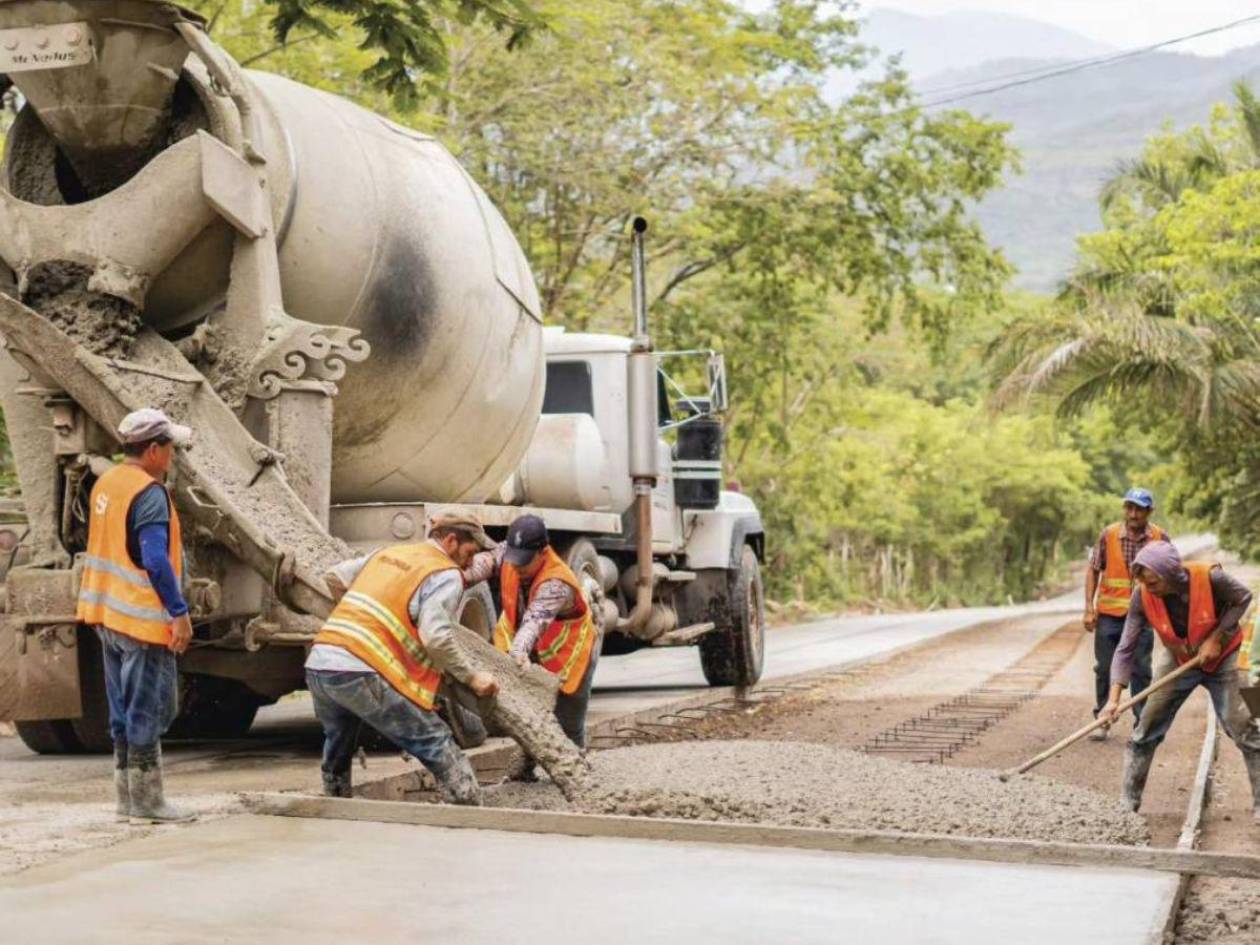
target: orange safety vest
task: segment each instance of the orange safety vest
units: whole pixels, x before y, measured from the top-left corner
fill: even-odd
[[[1239,651],[1238,668],[1245,674],[1249,672],[1251,667],[1251,648],[1255,633],[1256,624],[1260,619],[1260,610],[1256,610],[1252,619],[1245,624],[1245,628],[1241,636]]]
[[[1211,590],[1210,573],[1215,564],[1204,562],[1190,562],[1185,565],[1190,577],[1190,592],[1187,635],[1185,639],[1178,637],[1173,630],[1163,599],[1142,588],[1141,599],[1146,618],[1164,643],[1176,656],[1179,664],[1190,661],[1181,648],[1187,645],[1196,649],[1216,629],[1217,617]],[[1207,672],[1215,672],[1241,644],[1242,633],[1235,633],[1218,658],[1202,667]]]
[[[410,600],[430,575],[459,568],[441,549],[427,541],[417,544],[391,546],[375,553],[358,574],[313,641],[315,645],[327,644],[344,648],[376,671],[402,695],[426,711],[434,708],[441,673],[427,655],[416,626],[410,616]]]
[[[1126,527],[1124,523],[1115,523],[1107,528],[1105,535],[1105,564],[1098,597],[1097,608],[1099,613],[1117,617],[1126,616],[1129,607],[1133,588],[1133,582],[1124,558],[1120,539]],[[1164,540],[1166,536],[1157,526],[1150,526],[1151,541]]]
[[[84,556],[76,614],[77,621],[100,626],[146,643],[165,646],[170,643],[172,618],[165,609],[144,568],[133,562],[127,548],[128,516],[134,500],[157,481],[137,465],[123,463],[112,468],[99,478],[91,491],[87,550]],[[182,536],[179,517],[167,492],[169,510],[169,555],[176,579],[183,580]]]
[[[576,576],[551,548],[544,549],[545,560],[541,570],[531,579],[530,600],[543,583],[550,580],[560,580],[574,589],[577,612],[574,616],[554,620],[540,635],[534,648],[541,666],[561,678],[560,691],[569,696],[577,691],[589,665],[592,651],[598,634],[587,601]],[[500,575],[502,611],[494,632],[495,646],[502,652],[509,652],[519,623],[520,574],[515,566],[504,561]]]

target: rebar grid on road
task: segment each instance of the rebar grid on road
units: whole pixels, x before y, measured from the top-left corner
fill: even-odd
[[[974,743],[981,734],[999,723],[1033,698],[1069,660],[1083,632],[1079,627],[1065,626],[1054,633],[1013,665],[991,676],[983,684],[875,735],[860,748],[868,754],[894,754],[915,762],[941,764],[961,749]]]

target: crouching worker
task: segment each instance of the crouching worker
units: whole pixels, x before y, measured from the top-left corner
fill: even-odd
[[[325,794],[340,797],[351,797],[351,764],[363,722],[420,761],[436,780],[445,800],[459,804],[480,805],[481,794],[474,770],[434,708],[443,675],[465,685],[481,698],[495,695],[499,687],[493,675],[472,669],[454,636],[455,616],[464,587],[461,572],[480,548],[492,546],[479,521],[470,516],[446,515],[432,518],[428,539],[422,543],[392,546],[336,566],[325,579],[340,600],[315,639],[306,662],[306,680],[326,736],[321,764]]]
[[[101,641],[110,729],[114,747],[117,818],[141,824],[192,820],[193,816],[168,805],[164,797],[159,739],[176,715],[176,655],[186,651],[193,633],[182,589],[183,560],[179,517],[163,482],[172,464],[175,446],[188,442],[190,428],[173,423],[160,410],[146,408],[126,415],[117,429],[125,458],[95,481],[89,501],[88,539],[77,604],[77,620],[94,627]]]
[[[535,515],[523,515],[511,522],[505,541],[491,553],[481,554],[465,574],[469,584],[488,577],[495,565],[499,565],[501,613],[494,632],[494,645],[524,667],[534,658],[543,668],[561,679],[554,715],[567,736],[580,748],[586,748],[586,717],[600,646],[599,633],[577,576],[552,549],[544,521]]]
[[[1138,809],[1156,748],[1164,739],[1179,709],[1198,686],[1207,689],[1221,725],[1243,754],[1252,789],[1255,818],[1260,822],[1260,731],[1239,694],[1244,674],[1238,667],[1242,635],[1238,624],[1251,603],[1251,591],[1214,564],[1197,562],[1183,563],[1175,547],[1166,541],[1147,545],[1134,559],[1134,572],[1139,585],[1133,593],[1124,630],[1112,664],[1110,701],[1099,716],[1114,721],[1122,693],[1129,680],[1133,658],[1140,635],[1149,625],[1162,643],[1153,674],[1160,678],[1199,654],[1205,661],[1150,697],[1127,747],[1123,789],[1125,802],[1134,812]]]

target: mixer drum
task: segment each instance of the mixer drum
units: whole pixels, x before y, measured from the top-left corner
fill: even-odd
[[[260,119],[260,148],[267,160],[285,309],[297,319],[356,328],[373,347],[369,360],[349,366],[335,401],[332,502],[479,501],[491,495],[512,474],[530,442],[540,411],[544,382],[541,313],[536,287],[521,249],[495,206],[438,141],[375,115],[347,101],[269,73],[248,72]],[[144,320],[168,335],[180,334],[223,305],[234,237],[227,223],[219,220],[188,245],[152,283],[145,300]],[[20,199],[40,204],[108,202],[109,193],[71,192],[54,138],[28,105],[10,132],[6,150],[9,189]],[[221,136],[226,101],[210,93],[204,74],[188,64],[174,92],[167,146],[200,129]]]

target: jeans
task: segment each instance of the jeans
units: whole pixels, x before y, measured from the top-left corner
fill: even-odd
[[[1109,702],[1111,662],[1122,635],[1125,618],[1100,614],[1094,633],[1096,705],[1094,712],[1095,716]],[[1144,690],[1151,682],[1151,663],[1154,635],[1150,628],[1145,628],[1139,638],[1133,661],[1129,690],[1131,695]],[[1135,719],[1140,720],[1144,703],[1139,703],[1132,708]]]
[[[96,625],[95,630],[101,642],[111,735],[116,745],[125,744],[143,749],[155,746],[174,719],[177,711],[176,686],[176,659],[174,654],[164,646],[142,642]]]
[[[362,725],[366,722],[386,738],[421,762],[433,775],[444,794],[459,803],[473,803],[481,794],[470,763],[456,744],[449,729],[436,712],[424,710],[400,694],[377,673],[307,670],[306,680],[314,702],[315,713],[324,729],[325,739],[321,768],[327,778],[349,773]]]
[[[555,716],[562,729],[574,744],[581,748],[585,748],[587,744],[586,727],[586,717],[598,659],[601,640],[597,639],[592,649],[589,665],[576,692],[570,695],[561,693],[556,697]]]
[[[1152,695],[1147,701],[1145,712],[1132,734],[1130,744],[1135,748],[1148,747],[1151,751],[1164,740],[1179,709],[1196,688],[1201,686],[1208,690],[1216,714],[1227,734],[1243,752],[1260,752],[1260,725],[1252,719],[1240,693],[1244,675],[1237,670],[1237,653],[1231,654],[1213,674],[1197,668],[1185,673],[1168,686]],[[1176,668],[1176,661],[1170,652],[1161,647],[1157,662],[1157,672],[1161,677]]]

